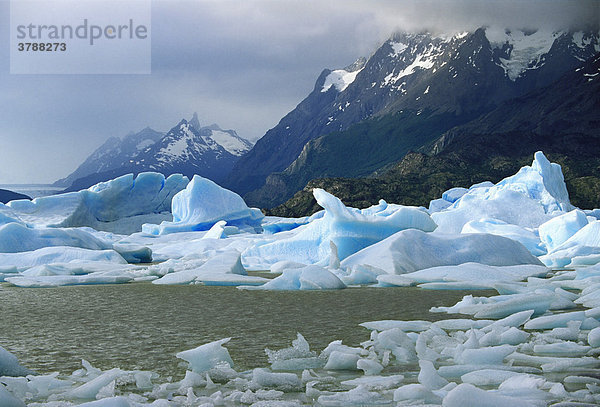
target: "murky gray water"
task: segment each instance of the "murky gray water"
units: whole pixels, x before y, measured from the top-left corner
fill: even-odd
[[[332,340],[343,339],[346,344],[355,345],[369,338],[369,331],[357,325],[362,322],[386,319],[422,319],[431,321],[448,318],[447,314],[428,313],[431,306],[452,305],[468,293],[482,295],[471,291],[433,291],[414,288],[353,288],[336,291],[277,292],[241,291],[231,287],[182,286],[163,286],[141,283],[137,284],[68,287],[41,289],[25,289],[4,285],[0,286],[0,345],[15,354],[23,365],[41,373],[53,372],[70,373],[80,367],[82,358],[103,369],[113,368],[152,370],[163,375],[180,376],[184,371],[174,353],[225,337],[233,338],[227,346],[238,371],[267,365],[264,348],[278,349],[289,346],[298,332],[302,333],[314,349],[320,351]]]

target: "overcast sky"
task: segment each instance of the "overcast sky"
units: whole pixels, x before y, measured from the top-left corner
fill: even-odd
[[[178,1],[156,0],[152,2],[152,73],[148,75],[15,75],[9,73],[9,0],[0,0],[0,179],[0,183],[50,183],[69,174],[94,150],[111,136],[121,136],[148,126],[166,132],[182,118],[189,118],[196,110],[203,125],[218,123],[221,127],[234,129],[243,137],[253,140],[260,138],[309,93],[323,68],[342,68],[362,56],[368,56],[395,30],[459,31],[486,25],[519,28],[565,29],[599,23],[600,1],[556,1],[550,0],[518,1],[468,0],[453,1],[355,0],[224,0]]]

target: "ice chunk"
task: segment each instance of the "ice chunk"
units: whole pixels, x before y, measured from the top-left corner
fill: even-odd
[[[514,352],[517,348],[516,346],[506,345],[485,347],[475,349],[464,349],[461,354],[455,357],[455,361],[460,364],[487,365],[501,365],[503,361],[506,357]]]
[[[105,250],[112,249],[112,243],[98,238],[85,230],[79,229],[63,228],[59,229],[53,228],[33,229],[17,223],[11,223],[0,226],[0,252],[7,253],[11,253],[31,251],[46,247],[59,246],[67,246],[95,250]]]
[[[433,390],[437,390],[442,388],[450,383],[438,374],[432,362],[428,360],[419,360],[420,371],[418,377],[418,381],[423,385],[429,389]]]
[[[78,399],[95,399],[99,391],[114,380],[124,374],[124,372],[116,367],[112,369],[104,372],[99,376],[67,392],[67,397]]]
[[[0,225],[8,223],[17,223],[24,224],[24,223],[19,217],[17,213],[11,208],[2,203],[0,203]]]
[[[236,250],[230,250],[217,253],[205,262],[200,262],[201,266],[169,273],[156,280],[152,281],[153,284],[192,284],[190,283],[209,285],[229,285],[233,286],[244,285],[261,285],[271,280],[255,276],[248,276],[241,263],[240,253]]]
[[[265,349],[265,353],[266,353],[273,370],[301,370],[321,367],[325,364],[325,360],[318,358],[316,353],[310,350],[309,344],[299,332],[296,339],[292,343],[292,347],[283,349],[277,351],[273,351],[269,349]]]
[[[229,225],[238,227],[242,229],[259,230],[261,221],[264,216],[259,209],[249,208],[241,197],[237,194],[221,187],[211,180],[195,175],[185,189],[177,193],[173,198],[171,208],[173,216],[173,222],[163,222],[159,225],[145,224],[141,230],[154,235],[159,235],[177,232],[208,230],[217,222],[223,220]]]
[[[563,267],[575,263],[577,256],[591,256],[590,261],[580,261],[579,264],[587,264],[592,265],[600,262],[600,221],[592,221],[580,229],[546,256],[541,257],[543,263],[558,267]]]
[[[210,228],[202,238],[203,239],[219,239],[224,237],[224,236],[226,221],[218,221]]]
[[[89,274],[77,275],[48,275],[32,276],[22,275],[6,278],[6,281],[16,286],[32,288],[53,287],[72,285],[84,285],[107,284],[127,283],[133,281],[134,277],[130,271],[116,271],[93,272]]]
[[[402,274],[437,266],[451,266],[471,262],[495,266],[506,266],[524,264],[542,265],[521,243],[499,236],[484,234],[466,234],[450,235],[431,233],[411,229],[399,232],[378,243],[364,249],[344,260],[341,265],[344,269],[362,265],[377,268],[391,274]]]
[[[468,383],[477,386],[498,386],[506,380],[514,376],[519,376],[520,374],[516,372],[508,371],[504,370],[486,369],[482,369],[480,370],[476,370],[465,374],[461,376],[461,379],[464,383]]]
[[[261,225],[264,233],[268,233],[272,234],[284,231],[292,230],[298,227],[309,223],[309,217],[293,218],[285,218],[269,216],[266,216],[263,220]]]
[[[15,397],[6,389],[2,383],[0,383],[0,405],[3,407],[24,407],[27,405],[22,401]]]
[[[432,323],[428,321],[416,320],[412,321],[390,320],[382,320],[380,321],[374,321],[366,322],[359,324],[361,326],[367,329],[372,330],[383,331],[398,328],[403,331],[421,332],[429,329]]]
[[[410,384],[399,387],[394,393],[393,400],[399,402],[405,401],[409,401],[413,403],[418,402],[429,404],[438,404],[443,400],[439,396],[435,394],[429,389],[421,384]]]
[[[114,397],[104,398],[100,400],[84,403],[80,404],[79,407],[130,407],[132,406],[126,397],[120,396]]]
[[[253,256],[258,257],[270,264],[283,260],[288,260],[311,264],[319,262],[328,262],[331,251],[330,241],[337,247],[339,259],[343,260],[350,255],[401,230],[413,228],[429,231],[435,230],[436,225],[425,211],[419,208],[388,205],[384,202],[374,208],[368,208],[361,210],[346,207],[338,198],[320,189],[314,189],[313,193],[318,203],[326,210],[323,217],[312,221],[308,224],[297,229],[295,234],[289,238],[275,240],[246,251],[243,256]]]
[[[26,368],[20,365],[16,356],[9,352],[0,345],[0,376],[24,376],[34,373]]]
[[[128,264],[120,254],[113,250],[95,250],[58,246],[44,248],[29,252],[13,253],[0,253],[0,264],[14,266],[18,268],[28,268],[41,265],[55,263],[65,263],[75,261],[104,262],[108,262],[116,264]]]
[[[486,285],[491,289],[496,282],[502,282],[521,281],[531,276],[537,276],[541,277],[546,276],[549,270],[545,266],[531,265],[507,266],[488,266],[483,264],[473,263],[467,263],[457,266],[441,266],[429,268],[410,273],[404,274],[401,277],[411,280],[415,283],[442,282],[461,282],[468,283],[474,281],[481,285]]]
[[[252,383],[260,388],[273,388],[285,391],[298,391],[302,386],[301,380],[296,374],[290,373],[277,373],[269,372],[267,369],[257,368],[252,371]]]
[[[439,226],[437,232],[456,233],[460,232],[465,224],[470,221],[477,221],[483,218],[492,218],[523,227],[534,228],[562,212],[572,210],[563,176],[559,165],[550,163],[542,152],[536,152],[532,165],[521,168],[518,173],[501,181],[492,187],[471,189],[447,209],[433,214],[432,217]]]
[[[536,318],[529,321],[525,324],[525,329],[534,330],[547,329],[551,329],[559,327],[567,327],[567,324],[571,321],[583,321],[587,318],[584,311],[576,311],[574,312],[569,312],[565,313],[542,316]]]
[[[539,405],[519,398],[506,396],[477,388],[471,384],[463,383],[453,389],[444,397],[442,405],[445,407],[508,407],[512,406],[527,407],[535,407]]]
[[[580,345],[574,342],[567,341],[565,342],[560,342],[548,344],[538,344],[534,345],[533,349],[535,354],[540,355],[563,356],[568,356],[573,357],[586,355],[592,348],[589,346]]]
[[[327,406],[350,406],[355,405],[362,406],[369,405],[388,404],[387,400],[384,399],[383,396],[378,393],[369,391],[367,387],[360,385],[354,389],[344,392],[337,392],[331,395],[320,395],[317,401],[320,405]]]
[[[461,187],[457,187],[449,189],[442,194],[442,199],[443,199],[451,203],[453,203],[463,196],[463,195],[469,191],[469,189]]]
[[[35,229],[16,223],[10,223],[0,226],[0,252],[5,253],[12,253],[33,251],[47,247],[66,246],[94,250],[108,250],[113,249],[122,255],[124,259],[132,263],[148,262],[152,261],[152,251],[148,248],[143,246],[130,244],[118,244],[106,239],[103,239],[88,230],[77,228],[39,228]]]
[[[588,333],[588,341],[589,345],[595,348],[599,348],[600,346],[600,327],[597,327],[593,329]]]
[[[561,245],[582,228],[588,224],[588,220],[586,214],[580,210],[576,209],[564,214],[556,217],[546,222],[539,226],[539,234],[541,241],[545,244],[549,251],[552,251]]]
[[[328,270],[322,267],[313,265],[303,267],[284,270],[282,274],[274,279],[269,281],[263,285],[256,287],[242,287],[240,288],[267,290],[312,290],[341,289],[346,288],[345,284],[334,274]]]
[[[463,227],[461,233],[487,233],[506,237],[519,242],[525,246],[533,255],[537,256],[545,254],[547,252],[539,238],[535,233],[531,231],[516,225],[512,225],[502,221],[494,219],[482,219],[477,221],[468,221]]]
[[[329,355],[327,362],[324,367],[324,369],[329,370],[358,370],[357,363],[360,358],[358,354],[352,353],[348,353],[340,351],[332,351]]]
[[[225,362],[231,367],[233,367],[233,362],[227,349],[223,345],[229,342],[232,338],[225,338],[220,340],[219,340],[202,345],[196,348],[180,352],[175,356],[188,362],[191,370],[196,373],[206,372],[215,367],[220,363]]]
[[[358,360],[356,365],[358,369],[363,370],[364,374],[368,376],[380,374],[384,367],[376,360],[365,358]]]
[[[404,375],[393,375],[389,376],[364,376],[353,379],[342,381],[340,384],[344,386],[350,386],[355,387],[361,385],[366,386],[370,390],[374,390],[378,391],[385,390],[397,387],[402,383],[404,379]]]

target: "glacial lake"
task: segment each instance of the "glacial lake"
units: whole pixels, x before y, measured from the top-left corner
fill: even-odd
[[[59,372],[66,375],[81,367],[81,358],[102,369],[114,368],[151,370],[163,376],[182,377],[186,364],[174,356],[177,352],[193,348],[205,343],[227,337],[233,338],[227,345],[237,371],[268,366],[264,348],[277,349],[289,347],[299,331],[307,339],[312,349],[319,352],[334,340],[343,339],[344,344],[355,346],[369,338],[369,331],[359,326],[361,322],[386,319],[421,320],[435,321],[452,317],[447,314],[428,312],[432,306],[451,306],[467,294],[490,295],[492,291],[433,291],[414,288],[377,288],[359,287],[336,291],[244,291],[231,287],[191,286],[159,286],[148,283],[113,285],[77,286],[37,289],[17,288],[4,283],[0,287],[0,345],[16,355],[23,365],[39,373]]]

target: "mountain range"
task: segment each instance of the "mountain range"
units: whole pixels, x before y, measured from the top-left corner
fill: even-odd
[[[313,179],[328,177],[375,177],[388,171],[410,151],[427,150],[439,137],[459,125],[483,123],[477,120],[508,102],[548,86],[595,55],[600,49],[598,33],[525,31],[497,31],[481,28],[474,31],[448,36],[437,36],[426,33],[399,33],[394,35],[369,57],[340,70],[325,70],[319,75],[312,93],[257,142],[253,149],[238,161],[223,184],[243,195],[249,204],[269,208],[284,202]]]
[[[205,176],[238,193],[251,205],[266,208],[270,213],[282,216],[301,216],[318,209],[310,191],[315,187],[327,188],[347,204],[360,207],[375,203],[380,198],[399,203],[423,205],[452,186],[467,186],[483,180],[497,181],[530,161],[534,151],[543,150],[552,160],[561,163],[574,204],[583,207],[600,206],[600,167],[598,145],[600,117],[596,71],[600,40],[600,32],[501,30],[485,28],[445,36],[426,33],[395,33],[368,58],[360,58],[344,69],[323,69],[309,95],[252,146],[232,130],[223,130],[216,125],[201,127],[196,113],[190,121],[183,119],[166,134],[148,128],[120,139],[112,138],[99,148],[73,173],[57,183],[76,190],[131,172],[153,171]]]
[[[236,161],[253,146],[250,142],[242,138],[233,130],[223,130],[217,125],[201,126],[197,114],[195,113],[190,121],[183,119],[166,134],[147,128],[135,133],[131,133],[123,138],[112,137],[95,151],[69,176],[56,182],[55,185],[66,186],[68,191],[86,188],[97,183],[129,173],[135,174],[146,171],[160,172],[167,176],[173,173],[181,173],[191,178],[195,173],[219,182],[228,174]]]
[[[417,151],[410,152],[398,163],[382,174],[365,178],[329,178],[313,179],[290,200],[271,210],[271,214],[282,216],[297,216],[309,214],[321,209],[312,196],[312,188],[324,188],[340,197],[346,204],[357,207],[364,207],[374,204],[381,198],[391,202],[409,205],[426,205],[429,200],[440,197],[443,191],[453,187],[465,187],[488,180],[495,182],[514,173],[521,167],[530,164],[535,151],[542,150],[552,161],[561,164],[572,204],[584,208],[599,208],[600,202],[600,53],[578,67],[570,70],[553,83],[501,104],[490,112],[466,124],[452,128],[434,141]]]

